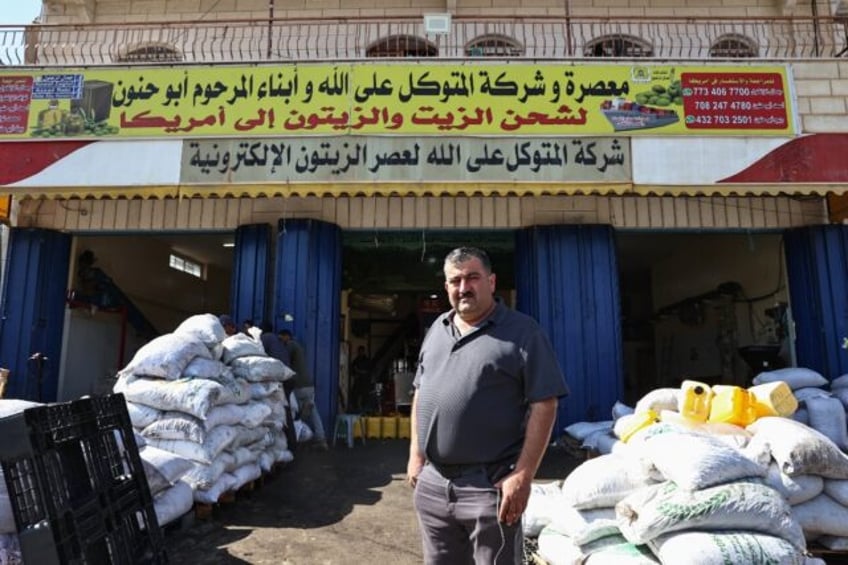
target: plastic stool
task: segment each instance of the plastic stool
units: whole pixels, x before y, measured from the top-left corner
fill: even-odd
[[[341,435],[345,437],[348,447],[352,448],[354,444],[354,431],[357,425],[360,429],[360,434],[363,444],[365,444],[365,431],[362,425],[362,418],[360,414],[339,414],[336,419],[333,437],[333,445],[335,446],[337,438]]]

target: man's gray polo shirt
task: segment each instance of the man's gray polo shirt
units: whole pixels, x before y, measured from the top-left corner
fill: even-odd
[[[433,323],[422,344],[417,373],[415,379],[419,446],[428,460],[447,465],[491,463],[517,457],[523,445],[529,403],[566,395],[568,388],[550,342],[535,321],[528,316],[510,309],[499,302],[492,314],[480,327],[461,337],[457,337],[451,321],[454,311],[443,314]]]

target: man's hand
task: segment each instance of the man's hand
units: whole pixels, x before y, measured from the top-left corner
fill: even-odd
[[[425,464],[425,460],[424,457],[416,453],[410,453],[410,455],[407,466],[407,483],[413,488],[416,486],[418,477]]]
[[[528,477],[524,471],[515,471],[493,486],[501,490],[501,502],[498,511],[498,517],[499,521],[511,526],[519,522],[527,506],[531,490],[532,477]]]

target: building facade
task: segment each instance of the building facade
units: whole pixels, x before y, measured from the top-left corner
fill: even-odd
[[[124,272],[124,289],[135,281],[125,253],[160,236],[232,235],[235,245],[224,291],[208,279],[196,293],[219,295],[196,305],[148,297],[145,312],[167,332],[182,315],[213,308],[291,328],[308,347],[325,418],[331,419],[348,387],[339,372],[339,342],[414,358],[414,341],[377,335],[380,323],[399,329],[373,305],[406,289],[438,289],[437,276],[417,287],[404,274],[431,260],[426,253],[452,242],[504,246],[510,274],[500,279],[512,305],[537,317],[550,335],[574,391],[561,407],[560,423],[607,418],[614,402],[689,376],[742,384],[755,370],[778,362],[808,366],[833,379],[848,371],[848,353],[841,344],[848,331],[848,167],[848,59],[841,3],[703,2],[526,2],[470,1],[419,3],[239,1],[46,1],[40,23],[8,34],[4,51],[0,185],[13,201],[0,342],[0,355],[18,376],[31,373],[29,357],[38,350],[55,359],[37,392],[50,399],[77,392],[74,354],[82,320],[69,301],[80,250],[93,245],[105,254],[107,237],[137,238],[117,252],[109,267]],[[362,272],[369,255],[382,267],[373,283]],[[12,385],[15,395],[34,396],[29,378]],[[416,266],[391,256],[394,252],[421,256]],[[119,358],[129,353],[122,337]]]

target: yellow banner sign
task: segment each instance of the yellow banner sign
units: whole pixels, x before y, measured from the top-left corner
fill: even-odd
[[[537,135],[790,135],[795,133],[786,68],[768,67],[536,64],[490,65],[475,63],[458,64],[308,64],[253,67],[130,68],[26,72],[0,71],[0,139],[39,139],[97,137],[287,136],[309,134]]]

